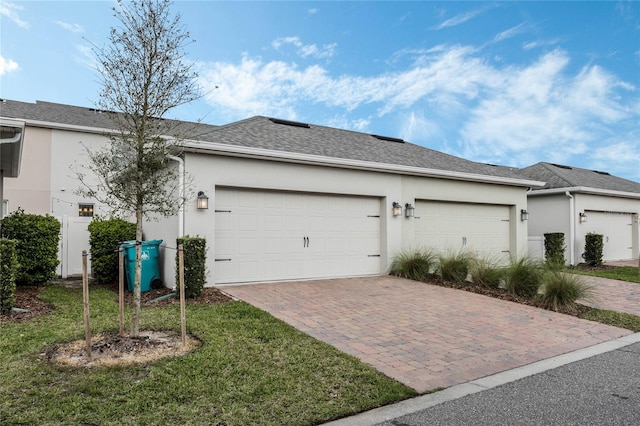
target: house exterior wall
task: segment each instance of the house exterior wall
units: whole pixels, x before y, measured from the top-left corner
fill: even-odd
[[[413,219],[402,216],[392,217],[391,206],[395,200],[403,205],[422,199],[507,205],[510,209],[510,217],[512,241],[512,254],[516,256],[526,252],[527,238],[527,224],[520,221],[520,209],[527,208],[526,188],[421,177],[405,176],[387,173],[261,160],[205,154],[185,153],[185,167],[192,186],[188,190],[189,200],[185,207],[185,234],[193,236],[198,235],[206,238],[208,250],[208,285],[212,285],[213,254],[215,250],[215,201],[216,188],[239,188],[303,192],[310,193],[369,196],[379,198],[383,206],[381,213],[381,257],[383,268],[380,273],[387,272],[393,256],[400,249],[412,246],[414,232]],[[174,246],[178,227],[177,219],[172,217],[145,224],[146,238],[162,238],[170,247]],[[172,248],[165,248],[162,255],[165,260],[162,267],[165,284],[170,287],[175,286],[175,253]],[[209,210],[199,210],[195,209],[195,193],[202,190],[209,198]]]
[[[26,213],[43,214],[51,213],[51,199],[50,180],[52,165],[51,159],[53,130],[26,126],[24,136],[21,169],[20,174],[17,178],[5,179],[3,199],[8,200],[8,214],[22,208]]]
[[[588,194],[575,194],[576,217],[581,212],[587,212],[592,211],[601,212],[624,213],[631,213],[632,226],[630,227],[632,246],[631,256],[634,258],[639,258],[639,246],[640,236],[638,224],[638,218],[640,215],[640,199],[633,199],[607,196]],[[577,254],[584,252],[586,238],[586,234],[595,231],[589,225],[589,220],[587,216],[587,221],[581,224],[576,218],[576,240],[575,242]],[[619,259],[605,259],[603,260],[621,260]]]
[[[638,228],[638,217],[640,213],[640,200],[634,199],[574,192],[570,194],[573,198],[573,210],[572,207],[571,198],[563,193],[530,196],[528,200],[528,210],[530,214],[528,234],[533,237],[542,236],[546,233],[553,232],[561,232],[565,234],[565,240],[567,247],[565,254],[568,263],[573,265],[583,262],[581,255],[584,251],[586,233],[594,231],[589,226],[589,221],[580,223],[578,214],[590,211],[632,213],[633,224],[630,229],[632,244],[632,258],[637,258],[639,254],[639,244],[640,236]],[[608,259],[604,260],[620,260],[618,259]]]

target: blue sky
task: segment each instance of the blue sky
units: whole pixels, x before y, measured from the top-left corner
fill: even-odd
[[[172,117],[221,125],[258,114],[402,138],[427,147],[480,162],[521,167],[545,161],[604,171],[640,182],[640,2],[380,2],[376,1],[258,2],[176,1],[173,6],[196,42],[188,47],[187,59],[199,70],[202,99],[172,112]],[[0,97],[29,102],[39,100],[93,107],[100,90],[90,44],[104,45],[109,29],[118,23],[112,16],[113,1],[0,1]]]

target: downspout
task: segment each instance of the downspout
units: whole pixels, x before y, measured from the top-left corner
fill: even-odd
[[[180,204],[178,212],[178,238],[182,238],[184,235],[184,195],[185,173],[184,161],[181,157],[171,155],[167,155],[166,158],[174,161],[178,162],[179,170],[179,192]]]
[[[569,205],[570,215],[569,226],[570,226],[569,230],[570,252],[570,264],[571,266],[575,265],[575,210],[574,199],[570,192],[566,190],[565,194],[569,199]]]

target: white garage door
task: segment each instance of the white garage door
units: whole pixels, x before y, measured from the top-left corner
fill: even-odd
[[[582,224],[588,232],[598,233],[603,235],[604,248],[603,249],[603,260],[621,260],[632,259],[632,221],[633,217],[631,213],[612,212],[590,211],[586,210],[587,222]]]
[[[460,250],[467,250],[482,256],[490,256],[502,260],[508,259],[510,251],[510,223],[509,206],[466,203],[461,203],[430,201],[417,201],[415,208],[415,221],[416,243],[422,246],[435,249],[441,252],[456,252]]]
[[[214,277],[216,284],[297,279],[339,277],[375,274],[380,273],[380,200],[373,198],[235,189],[217,189],[216,194],[216,227]]]

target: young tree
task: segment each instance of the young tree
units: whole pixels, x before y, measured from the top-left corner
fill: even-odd
[[[113,12],[120,25],[111,29],[108,46],[100,48],[94,45],[102,87],[97,106],[112,117],[114,131],[108,135],[111,143],[102,149],[88,150],[89,166],[95,176],[91,179],[86,171],[77,173],[82,185],[81,193],[102,202],[117,211],[135,213],[137,239],[132,334],[136,337],[139,333],[141,266],[141,243],[143,236],[143,220],[155,215],[169,216],[176,213],[183,200],[179,199],[177,170],[169,165],[167,155],[174,154],[179,146],[184,131],[179,122],[162,118],[169,110],[198,98],[197,76],[191,64],[185,61],[185,48],[192,40],[182,23],[180,14],[171,14],[169,0],[118,0]]]

